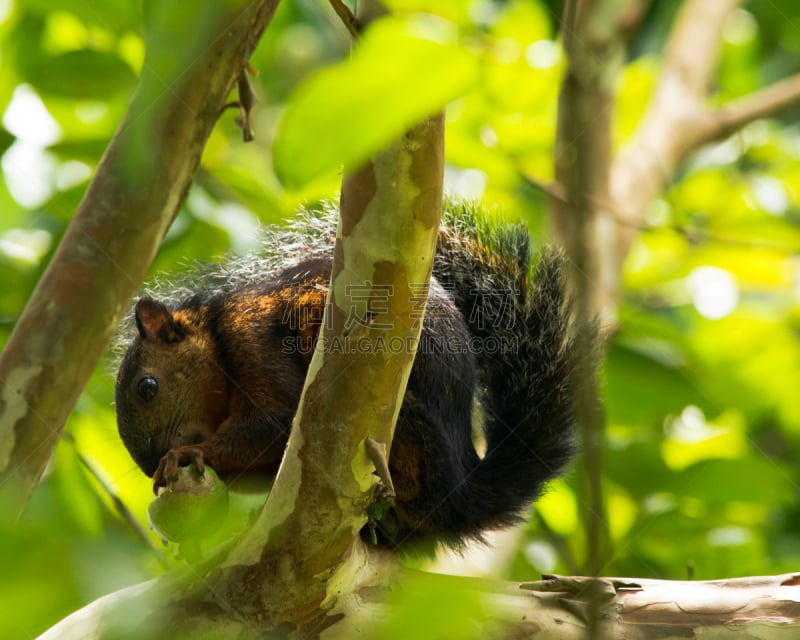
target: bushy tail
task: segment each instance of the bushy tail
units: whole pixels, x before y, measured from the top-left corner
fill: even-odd
[[[450,207],[440,239],[434,274],[451,292],[467,323],[477,349],[483,405],[486,454],[467,475],[465,493],[474,504],[469,513],[483,514],[482,520],[462,533],[479,537],[479,529],[504,526],[517,521],[521,512],[540,494],[543,484],[560,473],[575,451],[575,420],[570,382],[577,362],[570,338],[570,306],[566,296],[562,253],[549,247],[540,252],[535,268],[528,232],[523,226],[500,226],[476,219],[473,209]]]

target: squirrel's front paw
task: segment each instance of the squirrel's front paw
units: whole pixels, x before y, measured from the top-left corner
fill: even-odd
[[[201,447],[194,445],[188,445],[174,448],[169,450],[162,458],[156,471],[153,476],[153,489],[156,496],[160,487],[164,487],[178,479],[180,467],[195,464],[200,475],[204,474],[205,467],[203,451]]]

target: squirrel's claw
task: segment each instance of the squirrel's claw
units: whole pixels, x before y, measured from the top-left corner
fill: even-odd
[[[375,472],[385,487],[385,497],[389,495],[392,499],[392,504],[396,493],[389,469],[387,449],[385,444],[370,437],[365,438],[365,451],[375,467]]]
[[[153,489],[155,494],[158,495],[159,488],[168,486],[171,483],[178,479],[180,467],[195,464],[199,474],[202,476],[205,470],[205,466],[203,450],[199,446],[193,445],[172,448],[162,458],[156,471],[153,476]]]

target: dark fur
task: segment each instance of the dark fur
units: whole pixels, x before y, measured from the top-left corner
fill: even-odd
[[[393,547],[407,548],[410,542],[437,541],[457,547],[469,538],[479,539],[483,531],[514,523],[547,482],[561,471],[573,453],[574,419],[569,383],[575,360],[569,342],[569,310],[565,298],[561,256],[546,250],[533,270],[529,237],[522,227],[489,227],[465,208],[455,208],[441,233],[422,337],[399,416],[389,466],[397,493],[396,504],[377,525],[379,541]],[[147,299],[137,307],[138,332],[121,363],[116,392],[119,431],[134,459],[148,475],[160,474],[159,463],[171,448],[180,452],[173,461],[186,462],[185,451],[200,449],[205,462],[226,478],[254,469],[275,475],[299,399],[319,324],[331,260],[316,246],[295,252],[301,262],[284,270],[268,269],[266,277],[212,276],[213,289],[200,290],[168,308]],[[481,398],[486,453],[480,458],[473,444],[473,403]],[[136,389],[145,374],[159,378],[159,395],[146,403]],[[298,340],[309,349],[286,349]]]

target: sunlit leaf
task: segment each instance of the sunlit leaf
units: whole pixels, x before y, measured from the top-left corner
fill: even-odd
[[[569,535],[574,533],[578,526],[578,509],[575,495],[566,485],[563,480],[557,479],[549,484],[545,493],[537,502],[537,508],[550,529],[561,535]]]
[[[665,364],[658,359],[659,353],[647,354],[648,345],[644,342],[637,350],[614,346],[609,352],[607,363],[607,387],[609,416],[613,421],[629,422],[659,427],[664,416],[671,413],[676,414],[688,405],[695,405],[710,409],[714,407],[698,385],[702,380],[697,372],[672,364]]]
[[[69,12],[86,23],[115,31],[122,31],[136,25],[139,14],[138,7],[133,3],[123,0],[108,0],[101,3],[87,3],[80,0],[60,0],[55,7],[50,0],[26,0],[24,5],[28,10],[45,15],[57,9],[58,11]]]
[[[403,588],[395,591],[392,613],[385,621],[375,620],[376,628],[371,635],[387,640],[398,640],[411,637],[421,640],[433,640],[445,637],[469,639],[477,637],[473,619],[481,613],[485,608],[480,599],[479,592],[449,576],[429,574],[421,574],[418,578],[404,581]],[[470,611],[470,616],[464,615],[464,611]]]
[[[656,442],[639,442],[624,446],[610,448],[606,455],[609,477],[620,487],[625,489],[628,493],[641,499],[670,490],[672,479],[672,473],[666,465],[663,460]]]
[[[663,441],[661,449],[664,460],[672,469],[682,469],[696,462],[712,458],[738,459],[746,455],[748,448],[746,425],[740,413],[729,410],[713,422],[707,422],[699,409],[695,407],[689,407],[681,413],[681,416],[670,419],[669,436]]]
[[[274,149],[277,173],[287,186],[301,186],[341,166],[354,167],[415,123],[431,115],[468,89],[476,79],[476,65],[473,59],[456,45],[446,27],[437,22],[385,20],[373,25],[359,44],[351,60],[319,72],[295,92],[282,119]]]

